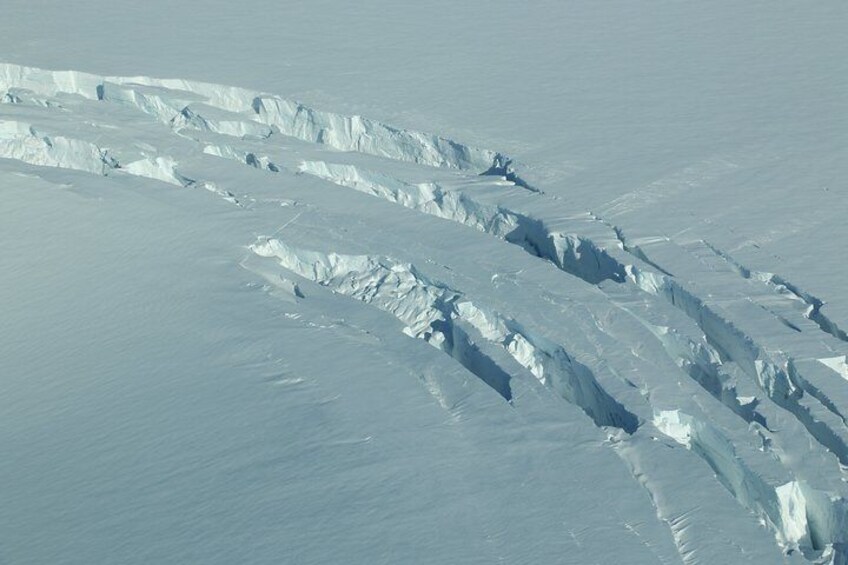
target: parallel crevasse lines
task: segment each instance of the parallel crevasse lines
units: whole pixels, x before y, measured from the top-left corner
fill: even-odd
[[[739,365],[774,401],[796,415],[815,438],[833,452],[843,464],[848,465],[848,442],[817,419],[797,399],[802,395],[801,380],[792,378],[788,365],[784,366],[730,322],[712,310],[710,306],[665,272],[652,272],[648,266],[639,267],[616,258],[591,240],[576,235],[559,233],[549,230],[542,221],[509,209],[484,205],[460,191],[449,191],[435,183],[412,184],[359,169],[351,165],[338,165],[319,162],[304,162],[299,170],[332,182],[368,193],[413,209],[464,224],[518,245],[533,255],[549,260],[559,268],[590,283],[596,283],[606,280],[624,282],[625,278],[650,295],[661,297],[690,317],[704,333],[713,346]],[[714,368],[695,355],[687,359],[690,366],[699,367],[700,374],[715,375]],[[616,239],[623,240],[622,231],[616,230]],[[639,258],[638,251],[626,248],[628,252]],[[737,406],[730,406],[737,412],[741,409]]]
[[[796,300],[802,302],[806,305],[804,316],[817,324],[822,331],[844,342],[848,342],[848,334],[843,330],[832,320],[820,311],[825,303],[822,299],[804,291],[777,274],[751,270],[737,261],[733,257],[706,241],[702,241],[710,250],[733,267],[740,276],[746,279],[758,281],[772,288],[776,294],[787,296],[789,300]]]
[[[728,391],[720,370],[723,360],[733,361],[777,404],[793,414],[819,443],[827,447],[845,464],[848,460],[844,416],[794,360],[762,346],[686,285],[628,241],[620,229],[592,215],[574,220],[565,231],[541,214],[475,197],[473,191],[445,185],[437,181],[414,184],[382,173],[320,161],[304,161],[299,171],[426,213],[466,225],[513,244],[602,290],[606,281],[629,285],[684,312],[705,335],[710,345],[697,344],[673,331],[656,336],[670,357],[684,367],[693,379],[747,422],[764,423],[750,405],[741,405],[734,391]],[[60,94],[76,94],[93,101],[127,106],[169,126],[174,133],[200,143],[191,130],[261,141],[277,133],[332,148],[418,164],[470,172],[465,181],[474,179],[510,190],[519,187],[526,200],[547,199],[519,178],[510,159],[496,152],[472,148],[441,137],[407,131],[364,118],[321,111],[274,96],[236,88],[182,80],[139,77],[99,77],[85,73],[45,71],[13,65],[0,65],[0,92],[7,103],[57,108],[51,97]],[[427,341],[453,357],[509,401],[512,397],[509,372],[485,353],[484,341],[507,352],[516,362],[589,415],[597,425],[617,427],[631,433],[638,428],[638,418],[602,388],[590,368],[580,364],[563,346],[546,341],[518,322],[464,298],[460,293],[426,278],[413,267],[387,258],[343,256],[293,250],[274,239],[253,246],[256,253],[277,258],[296,273],[388,311],[406,324],[410,334]],[[4,156],[33,164],[77,169],[95,174],[111,174],[113,170],[187,186],[201,183],[177,172],[177,163],[167,156],[157,155],[127,163],[97,143],[45,134],[25,123],[3,121],[0,148]],[[751,489],[732,477],[746,473],[721,463],[733,455],[715,456],[712,428],[689,421],[690,416],[663,411],[656,417],[657,427],[702,456],[742,505],[770,522],[784,544],[804,537],[788,532],[790,520],[782,515],[781,495],[769,487]],[[804,527],[813,549],[844,541],[840,504],[807,487],[792,487],[793,504],[807,507]],[[827,333],[845,342],[846,334],[821,313],[822,300],[802,292],[776,275],[753,273],[714,248],[744,278],[760,280],[808,305],[807,317]],[[276,173],[282,167],[258,152],[239,149],[235,144],[205,144],[203,152]],[[764,493],[762,499],[772,501],[762,507],[748,490]],[[333,263],[345,265],[346,272],[335,272]],[[835,418],[823,420],[819,406]],[[410,292],[402,297],[395,290],[401,286]]]
[[[428,279],[413,267],[389,259],[299,250],[275,239],[265,239],[251,247],[255,254],[276,259],[283,267],[341,293],[358,299],[393,314],[406,324],[405,333],[424,340],[452,356],[496,390],[503,384],[480,372],[480,363],[469,364],[467,359],[455,345],[457,323],[461,322],[474,328],[485,339],[499,345],[544,383],[581,408],[599,425],[613,425],[633,432],[621,423],[636,419],[604,392],[586,367],[578,364],[560,347],[534,336],[515,321],[479,307],[456,291]],[[789,547],[806,546],[815,550],[823,539],[828,543],[841,539],[841,527],[848,515],[848,506],[841,502],[832,503],[826,495],[798,481],[776,486],[769,485],[738,458],[731,443],[713,426],[676,410],[655,412],[655,424],[658,429],[693,451],[715,471],[717,477],[740,504],[770,525],[780,544]]]
[[[446,138],[402,129],[360,116],[348,116],[320,110],[281,97],[229,86],[177,79],[158,79],[147,77],[101,77],[93,74],[74,71],[51,71],[0,62],[0,91],[9,92],[22,88],[46,96],[55,96],[60,93],[80,95],[85,98],[133,106],[162,122],[178,126],[203,127],[203,120],[187,106],[199,102],[224,111],[242,115],[245,121],[259,122],[288,136],[346,151],[353,151],[430,166],[470,170],[481,172],[494,171],[514,175],[510,160],[493,151],[474,148]]]

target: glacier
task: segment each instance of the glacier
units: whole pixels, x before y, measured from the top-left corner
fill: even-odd
[[[62,5],[9,0],[0,19],[0,243],[0,443],[0,563],[726,563],[848,564],[848,301],[845,277],[848,52],[841,38],[847,15],[836,1],[804,6],[590,3],[417,3],[315,1],[299,7],[259,1],[248,9],[226,2]]]

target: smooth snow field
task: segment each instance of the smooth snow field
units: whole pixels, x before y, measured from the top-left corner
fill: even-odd
[[[727,564],[848,564],[848,3],[840,2],[423,1],[202,2],[2,0],[0,21],[0,564]]]

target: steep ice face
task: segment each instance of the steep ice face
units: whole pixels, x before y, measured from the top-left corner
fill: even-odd
[[[203,104],[192,104],[182,108],[179,113],[171,119],[171,125],[176,130],[189,129],[212,132],[222,135],[241,138],[255,138],[264,139],[272,135],[273,129],[268,125],[252,121],[249,116],[244,113],[223,112],[216,108]]]
[[[520,246],[532,254],[549,260],[563,270],[593,284],[608,280],[619,282],[628,281],[646,293],[662,298],[694,320],[712,345],[746,371],[771,398],[797,415],[818,439],[844,461],[848,461],[848,448],[845,439],[831,431],[797,401],[803,394],[804,379],[793,375],[786,359],[768,352],[726,318],[721,316],[702,299],[691,292],[672,275],[651,261],[639,246],[628,245],[622,231],[615,227],[611,228],[624,251],[642,263],[638,266],[616,256],[589,239],[578,235],[551,230],[544,222],[512,210],[479,203],[460,189],[452,191],[431,183],[412,184],[390,177],[358,169],[350,165],[338,165],[321,162],[303,162],[300,167],[302,171],[416,210],[470,226]],[[705,361],[701,354],[685,345],[681,348],[670,342],[665,346],[688,366],[693,377],[735,411],[748,420],[756,419],[751,403],[742,404],[732,392],[723,394],[720,376],[716,375],[717,353],[707,353],[713,358]],[[806,391],[815,395],[813,389],[808,386]],[[825,406],[833,411],[825,399]]]
[[[739,502],[766,522],[775,533],[778,543],[790,550],[800,549],[811,555],[827,546],[845,543],[848,536],[844,528],[848,521],[848,500],[835,498],[811,488],[803,482],[795,481],[772,487],[744,464],[736,454],[732,444],[716,429],[707,422],[700,421],[687,414],[676,411],[658,411],[654,416],[654,423],[660,431],[680,444],[697,453],[712,467],[717,476]]]
[[[128,163],[122,167],[123,171],[129,174],[143,177],[160,181],[177,186],[188,186],[195,181],[181,175],[177,171],[178,162],[172,158],[167,156],[152,156]]]
[[[250,102],[259,120],[276,128],[283,134],[303,140],[326,145],[344,151],[353,151],[431,166],[464,169],[486,169],[492,164],[497,156],[494,152],[472,148],[450,140],[417,132],[405,131],[359,116],[345,116],[317,110],[295,102],[268,96],[257,96]]]
[[[460,191],[451,191],[436,183],[411,184],[389,176],[362,170],[353,165],[336,164],[319,161],[304,161],[299,166],[300,172],[318,177],[346,187],[350,187],[408,208],[449,220],[458,222],[484,232],[504,238],[518,228],[521,218],[507,210],[477,202]]]
[[[0,121],[0,157],[22,161],[33,165],[71,169],[102,175],[118,166],[117,161],[109,154],[108,150],[82,140],[58,136],[44,135],[29,124],[15,121]]]
[[[239,88],[185,80],[142,77],[104,77],[73,71],[51,71],[3,63],[0,67],[0,90],[23,87],[48,97],[64,93],[135,107],[165,123],[172,123],[177,127],[191,127],[231,134],[245,133],[267,137],[271,131],[345,151],[355,151],[429,166],[487,171],[504,158],[495,152],[471,147],[446,138],[401,129],[359,116],[345,116],[312,108],[280,97],[253,92]],[[244,120],[258,122],[265,126],[238,125],[231,120],[207,119],[199,107],[189,108],[191,102],[202,102],[215,109],[237,114],[251,114]]]
[[[258,256],[275,258],[284,267],[302,276],[391,313],[405,324],[404,333],[423,340],[462,361],[469,370],[472,366],[467,359],[467,346],[457,353],[455,345],[460,334],[460,343],[470,343],[471,337],[461,329],[463,325],[470,326],[485,339],[501,347],[544,384],[556,391],[564,398],[579,406],[599,425],[618,427],[632,434],[638,427],[638,420],[603,389],[588,368],[574,360],[562,347],[527,331],[516,321],[476,305],[458,292],[428,278],[411,265],[400,263],[391,259],[298,250],[277,239],[264,239],[250,247]],[[477,374],[509,401],[508,382],[502,375],[495,384],[490,382],[490,375]]]
[[[832,369],[844,379],[848,381],[848,356],[843,355],[836,357],[820,359],[818,361],[824,365]]]
[[[0,125],[0,157],[18,160],[32,165],[74,170],[105,176],[109,174],[127,174],[160,181],[177,186],[188,186],[194,184],[194,180],[177,173],[178,162],[173,158],[168,156],[151,155],[125,163],[119,162],[119,154],[83,140],[70,138],[59,135],[45,135],[29,124],[15,121],[2,121]]]

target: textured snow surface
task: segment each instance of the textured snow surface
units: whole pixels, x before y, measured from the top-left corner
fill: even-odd
[[[661,5],[641,14],[622,4],[615,23],[587,4],[532,3],[521,16],[499,5],[396,7],[373,2],[355,12],[335,1],[287,11],[260,3],[253,11],[172,6],[63,8],[13,0],[0,27],[10,41],[0,59],[0,436],[0,563],[749,563],[848,564],[848,296],[846,292],[847,55],[836,31],[848,18],[834,3],[799,10]],[[78,31],[65,51],[56,39],[24,42],[26,25],[49,13],[41,29]]]

